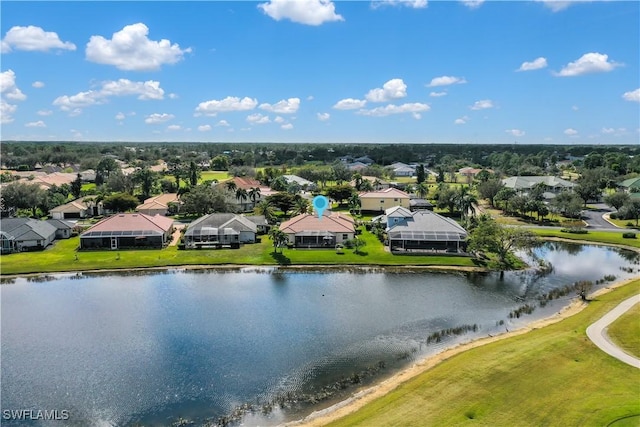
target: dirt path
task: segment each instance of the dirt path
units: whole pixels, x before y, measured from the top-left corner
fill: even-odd
[[[606,314],[600,319],[588,327],[586,331],[587,335],[591,341],[603,351],[608,354],[618,359],[623,362],[640,369],[640,359],[626,353],[611,341],[607,333],[607,327],[636,304],[640,303],[640,293],[624,301]]]

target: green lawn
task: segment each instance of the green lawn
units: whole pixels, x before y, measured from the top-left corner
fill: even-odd
[[[621,348],[628,353],[636,357],[640,357],[640,304],[637,304],[615,321],[609,326],[607,332],[612,341],[616,343]]]
[[[201,174],[200,182],[203,182],[209,180],[218,180],[219,182],[224,181],[230,178],[232,178],[231,177],[227,171],[202,171]]]
[[[624,245],[640,248],[640,238],[632,239],[627,239],[622,237],[623,232],[590,231],[585,234],[581,234],[561,232],[560,230],[544,229],[529,229],[540,237],[554,237],[572,240],[580,240],[598,243],[602,243]]]
[[[520,335],[472,349],[457,355],[398,387],[393,391],[351,415],[330,424],[330,426],[452,426],[467,425],[490,426],[638,426],[640,421],[640,371],[611,357],[596,347],[586,336],[585,328],[626,298],[640,291],[640,280],[599,297],[580,313],[558,323]]]
[[[411,256],[393,255],[385,251],[383,246],[370,232],[364,232],[361,236],[367,243],[358,255],[351,249],[345,249],[343,254],[338,254],[335,250],[321,249],[284,249],[282,253],[274,254],[270,239],[266,236],[262,236],[262,243],[243,245],[240,249],[200,250],[178,250],[175,246],[162,249],[134,250],[75,251],[79,244],[79,237],[56,241],[54,246],[42,252],[22,253],[3,255],[0,259],[0,267],[2,275],[104,269],[117,269],[143,267],[155,267],[189,265],[341,265],[389,265],[454,266],[472,267],[476,266],[472,258],[457,256]]]

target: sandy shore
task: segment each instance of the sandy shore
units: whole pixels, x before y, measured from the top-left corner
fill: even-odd
[[[391,377],[371,387],[359,391],[349,398],[326,409],[314,412],[301,420],[290,422],[284,426],[297,426],[316,427],[323,426],[356,411],[372,401],[385,395],[393,390],[403,383],[417,376],[434,367],[443,361],[463,352],[486,344],[529,332],[553,324],[578,313],[588,305],[576,298],[567,306],[552,316],[534,322],[519,329],[492,336],[482,338],[447,349],[435,355],[429,356]],[[616,282],[591,294],[592,298],[639,279],[640,275],[632,278]]]

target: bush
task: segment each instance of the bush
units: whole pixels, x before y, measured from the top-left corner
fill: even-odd
[[[622,234],[622,237],[626,239],[635,239],[636,237],[636,233],[630,232],[626,232]]]
[[[568,227],[570,228],[565,228],[561,229],[561,232],[575,234],[588,234],[588,230],[585,229],[580,227]]]

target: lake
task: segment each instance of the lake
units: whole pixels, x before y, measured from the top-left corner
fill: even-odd
[[[575,290],[550,302],[541,296],[580,280],[623,279],[637,275],[639,259],[635,252],[612,248],[548,242],[523,257],[544,268],[518,272],[479,274],[413,272],[404,270],[359,269],[352,271],[294,271],[275,268],[250,268],[234,271],[172,269],[154,273],[63,274],[37,278],[17,278],[1,285],[1,409],[67,410],[70,418],[63,425],[166,425],[183,418],[201,424],[243,419],[244,425],[274,425],[300,417],[348,397],[357,388],[390,375],[411,362],[460,342],[510,329],[557,312],[575,296]],[[534,307],[531,313],[515,311],[524,306]],[[3,422],[7,425],[22,425],[19,421]]]

